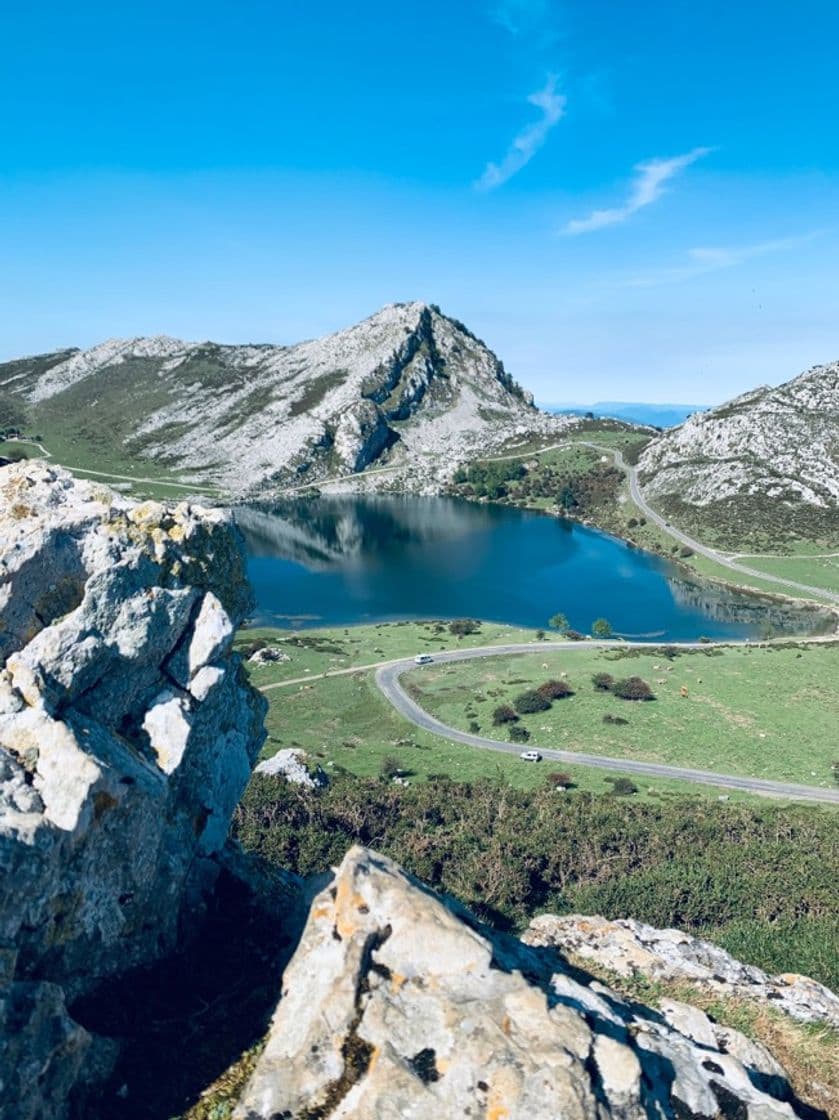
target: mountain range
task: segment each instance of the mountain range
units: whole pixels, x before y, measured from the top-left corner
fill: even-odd
[[[170,472],[192,483],[213,483],[234,496],[255,496],[316,486],[440,493],[461,463],[557,442],[587,420],[540,411],[494,353],[462,323],[421,301],[388,305],[361,323],[321,339],[290,346],[188,343],[164,336],[107,341],[88,350],[66,350],[0,364],[0,429],[39,433],[61,462],[60,449],[84,450],[89,468],[126,461]],[[792,536],[835,543],[839,537],[839,362],[812,369],[777,388],[761,387],[707,411],[697,411],[664,433],[638,432],[651,437],[639,460],[639,477],[647,497],[665,516],[709,542],[738,548],[745,535],[776,544]],[[604,402],[590,411],[629,415],[637,405]]]

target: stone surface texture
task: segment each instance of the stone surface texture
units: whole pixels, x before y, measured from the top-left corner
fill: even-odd
[[[446,904],[384,857],[358,847],[348,853],[330,884],[314,899],[300,945],[284,976],[282,994],[264,1051],[235,1113],[237,1120],[302,1120],[306,1118],[393,1120],[464,1117],[498,1120],[738,1116],[746,1120],[794,1117],[793,1101],[783,1072],[765,1050],[732,1031],[719,1028],[698,1009],[672,1001],[659,1012],[628,1002],[604,985],[570,967],[555,950],[536,947],[488,930],[457,905]]]
[[[104,487],[35,462],[0,468],[0,841],[0,1117],[62,1117],[74,1080],[89,1077],[108,1055],[67,1013],[68,1004],[103,979],[166,954],[213,879],[231,816],[263,738],[264,700],[248,685],[230,648],[233,631],[249,605],[241,542],[226,513],[186,505],[134,504]]]
[[[602,917],[542,915],[534,919],[523,937],[525,943],[536,946],[550,946],[571,954],[582,963],[591,962],[620,976],[639,975],[651,980],[682,982],[729,997],[752,999],[781,1010],[801,1022],[824,1023],[839,1029],[839,997],[816,980],[797,974],[769,975],[757,967],[741,963],[719,947],[676,929],[658,929],[632,919],[609,920]]]
[[[254,772],[272,776],[284,777],[286,781],[312,789],[325,787],[328,783],[327,775],[320,766],[311,767],[307,764],[305,751],[291,748],[279,750],[269,758],[258,763]]]

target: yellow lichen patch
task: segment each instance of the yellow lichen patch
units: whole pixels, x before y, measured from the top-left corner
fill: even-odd
[[[313,908],[310,916],[312,920],[328,919],[332,917],[332,907],[328,905],[320,905]]]
[[[391,975],[391,989],[394,993],[399,992],[406,983],[408,978],[400,973],[393,972]]]
[[[358,927],[356,915],[367,910],[364,898],[354,890],[350,882],[346,877],[339,880],[335,902],[336,920],[336,926],[339,933],[342,937],[351,937],[356,931]]]
[[[180,542],[184,540],[186,534],[184,526],[182,524],[176,523],[169,531],[168,535],[171,540],[175,542]]]

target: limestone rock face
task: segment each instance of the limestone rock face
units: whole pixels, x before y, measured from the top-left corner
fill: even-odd
[[[173,508],[150,502],[138,506],[103,487],[42,464],[20,463],[0,470],[0,812],[0,1117],[64,1116],[69,1085],[89,1057],[90,1037],[67,1016],[66,1005],[101,979],[159,957],[172,947],[182,921],[216,873],[215,857],[224,843],[231,817],[263,738],[264,701],[245,681],[229,643],[248,604],[241,543],[226,514],[183,504]],[[21,1054],[28,1056],[26,1100],[11,1097],[21,1074]]]
[[[675,1002],[660,1013],[627,1002],[604,985],[570,968],[554,950],[537,948],[489,931],[459,907],[445,904],[389,860],[359,847],[349,851],[330,885],[314,899],[302,940],[283,978],[283,990],[264,1051],[235,1114],[238,1120],[297,1119],[317,1116],[337,1120],[423,1120],[463,1116],[501,1120],[734,1116],[765,1119],[795,1116],[784,1073],[763,1050],[730,1030],[723,1033],[699,1010]]]
[[[343,465],[352,472],[361,471],[375,459],[386,446],[392,433],[380,408],[370,400],[361,400],[348,407],[343,413],[338,421],[334,439],[335,450]]]
[[[744,964],[719,947],[675,929],[658,929],[632,919],[609,920],[602,917],[542,915],[533,920],[522,939],[529,945],[551,946],[573,954],[582,961],[591,961],[621,976],[642,975],[651,980],[679,981],[734,997],[743,997],[766,1003],[802,1022],[827,1023],[839,1029],[839,997],[817,981],[797,974],[770,976],[757,967]]]

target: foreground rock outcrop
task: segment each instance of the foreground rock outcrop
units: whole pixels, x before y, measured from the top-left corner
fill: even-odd
[[[558,1117],[790,1118],[797,1114],[783,1070],[766,1050],[733,1030],[720,1028],[696,1008],[666,1000],[659,1012],[626,1001],[604,985],[571,968],[553,950],[535,948],[488,930],[458,906],[444,903],[389,860],[359,847],[346,855],[333,880],[314,900],[300,946],[285,974],[281,998],[264,1051],[235,1114],[238,1120],[301,1120],[305,1118],[423,1120],[464,1116],[489,1120],[554,1120]]]
[[[719,947],[679,930],[659,929],[631,919],[608,920],[602,917],[542,915],[532,921],[522,940],[532,946],[549,946],[571,954],[583,963],[591,963],[623,977],[644,976],[647,980],[685,983],[730,998],[744,998],[771,1006],[802,1022],[826,1023],[839,1030],[839,997],[817,981],[798,974],[769,975],[755,966],[744,964]]]
[[[106,978],[167,954],[219,871],[216,856],[225,843],[229,822],[263,738],[264,701],[246,682],[229,644],[249,602],[240,539],[225,513],[186,505],[133,504],[101,486],[34,462],[0,468],[0,851],[0,1117],[58,1119],[66,1114],[74,1085],[103,1075],[114,1056],[113,1046],[97,1042],[68,1015],[67,1005]]]

